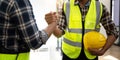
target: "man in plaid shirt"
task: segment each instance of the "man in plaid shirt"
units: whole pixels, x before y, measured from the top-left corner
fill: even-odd
[[[39,48],[43,43],[44,45],[52,33],[56,25],[57,25],[56,20],[57,20],[56,13],[50,13],[55,17],[51,18],[50,17],[51,22],[46,28],[41,31],[39,31],[37,26],[36,21],[34,18],[33,12],[31,4],[29,0],[0,0],[0,60],[29,60],[29,55],[30,49],[35,49]],[[48,19],[50,18],[45,18]]]
[[[95,14],[93,13],[97,13],[94,11],[99,11],[100,9],[98,8],[98,10],[95,10],[96,6],[98,7],[98,5],[96,4],[95,6],[94,2],[99,3],[99,1],[91,0],[67,0],[69,1],[65,2],[67,4],[64,4],[62,12],[62,16],[59,23],[58,24],[58,25],[54,31],[54,35],[59,38],[59,37],[63,36],[62,44],[62,48],[63,56],[62,60],[98,60],[98,57],[96,56],[100,56],[104,54],[111,46],[114,42],[118,36],[118,31],[117,33],[116,27],[111,18],[110,14],[104,5],[103,4],[99,5],[102,6],[102,12],[100,11],[102,13],[101,16],[101,18],[99,19],[94,20],[94,19],[96,16],[97,15],[98,18],[100,15]],[[85,53],[86,52],[84,48],[83,39],[84,41],[83,37],[86,32],[90,31],[90,29],[93,30],[92,28],[88,28],[92,26],[94,29],[94,21],[96,21],[99,20],[98,26],[100,22],[105,29],[107,34],[107,41],[104,47],[100,50],[93,49],[89,49],[90,54],[89,52],[88,54],[90,55],[88,55]],[[95,57],[92,56],[94,55]]]

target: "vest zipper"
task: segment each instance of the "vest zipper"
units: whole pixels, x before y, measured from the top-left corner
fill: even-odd
[[[16,60],[18,59],[19,53],[17,53]]]
[[[83,40],[85,28],[84,25],[85,23],[84,22],[86,21],[82,20],[82,48],[84,48]]]
[[[84,21],[85,17],[82,16],[82,49],[84,49],[83,39],[85,30],[84,23],[85,25],[85,19]],[[81,9],[79,4],[78,5],[81,13]],[[81,15],[83,14],[82,12]]]

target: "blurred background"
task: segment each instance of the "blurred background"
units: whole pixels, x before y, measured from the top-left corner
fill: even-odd
[[[31,50],[30,56],[30,60],[61,60],[62,56],[61,55],[61,49],[60,51],[61,45],[61,39],[58,40],[57,38],[52,35],[49,39],[46,44],[41,46],[39,49],[35,50]],[[44,29],[47,25],[47,23],[46,23],[44,18],[46,13],[53,12],[51,11],[55,11],[57,10],[56,7],[56,2],[59,4],[60,4],[59,6],[61,7],[62,0],[30,0],[31,4],[32,4],[35,17],[37,24],[39,28],[39,30],[40,30]],[[107,7],[109,11],[112,15],[112,19],[113,19],[116,25],[118,30],[119,30],[119,26],[120,14],[120,0],[99,0],[104,3],[103,4]],[[120,41],[118,37],[117,41],[115,41],[114,45],[102,56],[99,57],[99,60],[120,60]],[[102,27],[100,32],[104,34],[106,36],[104,28]],[[59,2],[56,1],[61,1]]]

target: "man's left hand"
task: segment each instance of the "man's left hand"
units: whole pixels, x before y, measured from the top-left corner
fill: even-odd
[[[101,49],[96,49],[88,48],[88,51],[93,55],[100,56],[104,54],[106,52]]]

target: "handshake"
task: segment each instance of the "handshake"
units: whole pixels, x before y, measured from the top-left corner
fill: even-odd
[[[45,15],[45,19],[48,24],[48,25],[52,23],[56,23],[56,25],[59,20],[59,15],[55,12],[49,12],[51,13],[48,13]]]
[[[46,29],[43,30],[48,34],[49,38],[50,36],[50,35],[56,31],[57,31],[57,25],[60,19],[59,20],[59,15],[55,12],[51,12],[49,13],[48,13],[45,15],[45,19],[48,25]]]

